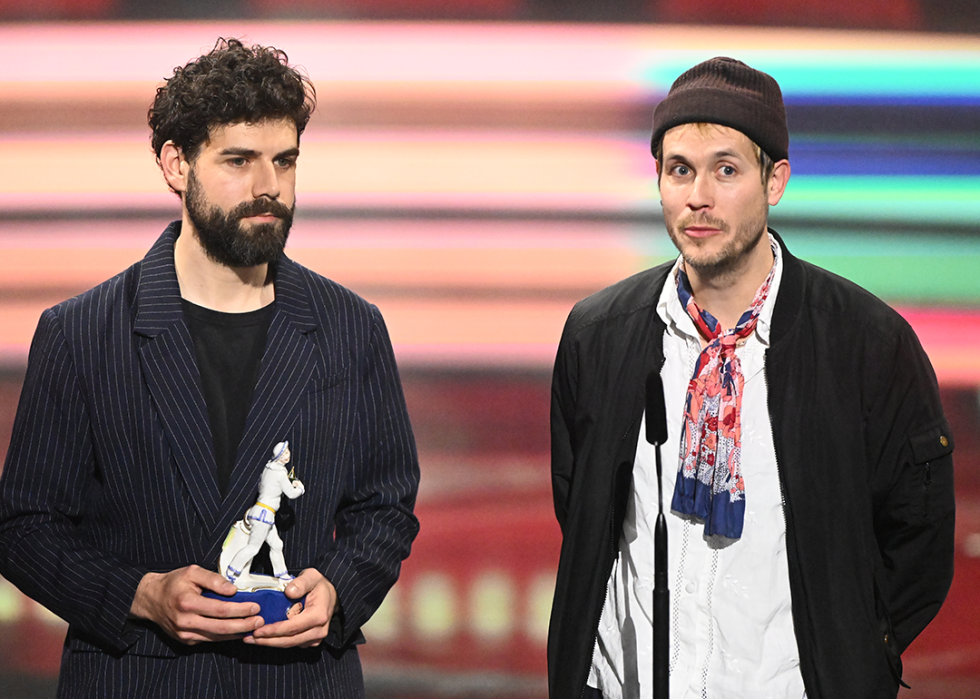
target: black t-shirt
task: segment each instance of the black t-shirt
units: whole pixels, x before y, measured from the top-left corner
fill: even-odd
[[[255,311],[240,313],[228,313],[211,310],[182,299],[183,310],[195,347],[202,388],[207,407],[217,466],[217,479],[222,495],[226,492],[258,378],[267,335],[274,308],[274,303]]]

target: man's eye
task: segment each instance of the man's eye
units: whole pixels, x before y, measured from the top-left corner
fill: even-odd
[[[678,165],[674,167],[674,174],[678,176],[687,176],[690,172],[689,168],[684,165]]]
[[[726,176],[732,176],[736,174],[735,168],[729,165],[724,165],[721,169],[722,174]]]
[[[227,161],[229,164],[235,167],[240,167],[244,166],[247,162],[245,158],[239,157],[237,158],[232,158]]]

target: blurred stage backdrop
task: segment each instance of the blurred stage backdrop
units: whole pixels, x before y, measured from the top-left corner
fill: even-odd
[[[155,88],[174,69],[227,35],[283,48],[318,87],[319,108],[302,140],[297,218],[287,253],[360,293],[382,309],[395,346],[420,451],[423,479],[417,511],[423,528],[398,584],[369,626],[362,656],[372,697],[546,697],[545,642],[560,536],[551,510],[548,423],[550,367],[564,319],[576,299],[675,254],[663,229],[648,142],[652,109],[681,71],[713,55],[732,55],[774,75],[783,87],[792,134],[793,180],[771,219],[795,254],[848,276],[896,306],[915,327],[936,368],[957,443],[957,575],[944,611],[904,657],[910,698],[980,696],[980,376],[980,15],[972,3],[786,1],[776,13],[767,2],[522,2],[518,0],[293,2],[160,3],[0,1],[0,82],[0,455],[5,454],[33,331],[41,310],[94,285],[139,259],[179,208],[153,162],[144,115]],[[0,579],[0,697],[52,696],[65,624]],[[732,26],[736,23],[808,25],[803,28]],[[227,20],[185,19],[207,12]]]

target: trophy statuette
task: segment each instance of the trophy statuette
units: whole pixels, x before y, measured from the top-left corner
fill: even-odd
[[[230,598],[205,591],[205,596],[237,602],[255,601],[261,606],[260,614],[267,624],[284,620],[302,609],[303,601],[288,600],[284,592],[286,585],[294,577],[288,573],[283,554],[283,543],[275,526],[275,517],[283,495],[293,500],[305,492],[305,487],[294,475],[294,469],[287,473],[286,466],[291,456],[287,440],[274,445],[272,460],[266,463],[259,482],[257,499],[242,518],[233,524],[223,544],[219,560],[218,572],[237,587],[238,591]],[[273,575],[256,574],[250,571],[252,560],[264,544],[268,544]]]

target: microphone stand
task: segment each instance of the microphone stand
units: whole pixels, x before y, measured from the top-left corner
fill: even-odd
[[[653,699],[669,699],[669,627],[670,601],[668,585],[668,545],[666,523],[663,507],[663,495],[661,446],[659,442],[655,444],[659,502],[659,510],[655,525],[654,537],[653,642]]]
[[[667,439],[667,423],[663,384],[659,371],[654,370],[648,375],[646,383],[646,440],[655,446],[659,505],[654,534],[653,635],[653,699],[669,699],[669,623],[670,607],[668,583],[668,545],[666,521],[663,505],[663,492],[661,446]]]

